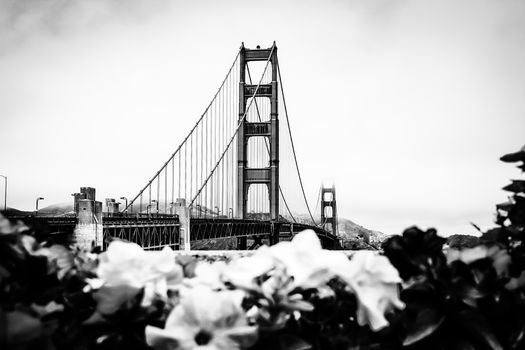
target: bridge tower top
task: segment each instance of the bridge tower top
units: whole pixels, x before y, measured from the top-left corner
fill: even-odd
[[[258,45],[256,49],[247,49],[242,45],[240,51],[239,111],[239,119],[240,127],[238,132],[237,145],[238,175],[237,184],[237,218],[244,219],[247,215],[249,185],[262,184],[267,186],[269,193],[270,220],[278,220],[279,216],[279,144],[278,101],[278,73],[277,48],[274,42],[271,48],[261,49]],[[248,140],[252,137],[263,137],[269,152],[269,164],[265,167],[248,167]],[[246,83],[248,63],[254,61],[267,61],[267,67],[271,64],[271,82],[254,81],[250,83]],[[270,116],[258,115],[258,121],[247,121],[245,115],[248,107],[248,101],[253,96],[257,108],[258,98],[269,98]]]
[[[333,235],[337,235],[338,231],[337,207],[336,204],[336,193],[335,186],[332,185],[332,187],[321,187],[321,223],[323,228],[327,231],[331,231]]]

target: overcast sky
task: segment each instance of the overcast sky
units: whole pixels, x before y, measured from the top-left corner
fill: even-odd
[[[69,201],[82,185],[96,187],[98,200],[110,197],[133,196],[158,169],[184,137],[209,102],[243,41],[247,47],[269,47],[275,39],[291,121],[308,198],[315,203],[320,183],[333,181],[337,187],[338,214],[371,229],[398,234],[407,226],[436,227],[441,234],[474,233],[470,220],[487,229],[492,223],[495,203],[506,201],[506,193],[499,189],[521,174],[516,168],[499,162],[500,155],[517,150],[525,143],[525,1],[516,0],[428,0],[277,1],[59,0],[0,0],[0,173],[9,177],[8,206],[31,210],[38,195],[46,198],[40,205]]]

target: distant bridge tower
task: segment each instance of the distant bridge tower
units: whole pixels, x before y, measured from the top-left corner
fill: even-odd
[[[246,49],[243,44],[240,50],[239,117],[240,127],[238,132],[237,151],[238,149],[237,214],[238,219],[246,219],[249,186],[253,184],[264,184],[268,187],[270,215],[270,220],[278,220],[279,214],[279,154],[278,95],[277,48],[274,43],[272,47],[267,49]],[[269,166],[260,168],[247,167],[248,143],[249,137],[265,137],[269,142]],[[248,100],[255,92],[255,97],[265,97],[270,99],[270,113],[269,120],[263,120],[259,122],[248,122],[244,118],[248,104]],[[271,66],[271,84],[261,84],[256,92],[259,81],[253,81],[251,85],[246,83],[246,65],[252,61],[267,61],[269,58]],[[250,108],[256,108],[253,104]]]
[[[321,222],[323,229],[330,232],[331,231],[333,235],[337,235],[338,231],[337,211],[336,202],[336,196],[335,185],[330,188],[326,188],[323,186],[321,190]]]

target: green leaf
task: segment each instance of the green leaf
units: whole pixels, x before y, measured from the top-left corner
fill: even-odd
[[[302,339],[294,335],[288,334],[280,334],[278,340],[280,349],[293,350],[307,350],[312,349],[312,346],[308,343]]]
[[[459,325],[472,340],[479,344],[484,348],[495,350],[503,350],[502,346],[496,337],[490,325],[484,316],[476,310],[465,310],[458,313],[458,317]]]
[[[14,349],[16,345],[26,344],[41,336],[43,331],[40,320],[20,311],[14,311],[6,314],[7,330],[7,341],[8,347],[13,347]]]
[[[108,319],[117,314],[126,315],[126,313],[139,306],[143,295],[142,289],[137,288],[125,285],[120,286],[102,287],[93,295],[93,297],[97,304],[96,310],[89,319],[85,321],[85,324],[94,324],[103,322]]]
[[[410,320],[411,321],[407,328],[407,335],[403,342],[403,346],[408,346],[417,342],[429,336],[434,333],[444,321],[445,315],[440,311],[436,309],[423,306],[423,307],[418,310],[415,318]]]
[[[139,303],[142,296],[141,289],[125,285],[119,286],[103,287],[98,290],[93,296],[97,304],[97,310],[104,315],[111,315],[122,309],[124,310],[133,308],[135,306]]]

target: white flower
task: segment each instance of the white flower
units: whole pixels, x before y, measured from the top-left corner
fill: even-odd
[[[256,319],[260,325],[268,329],[279,329],[285,326],[286,322],[294,311],[313,311],[312,304],[304,300],[298,289],[321,288],[341,270],[348,270],[350,265],[348,258],[341,252],[323,250],[316,234],[310,229],[297,234],[291,242],[282,242],[270,247],[262,246],[251,256],[232,261],[223,274],[224,279],[238,288],[249,291],[255,298],[257,307],[251,310],[252,318]]]
[[[282,242],[266,249],[265,253],[270,255],[284,265],[288,274],[294,278],[294,285],[304,289],[315,288],[324,284],[334,277],[338,271],[348,269],[350,265],[349,260],[343,252],[323,250],[319,239],[313,230],[305,230],[295,236],[291,242]]]
[[[268,273],[275,268],[275,259],[269,255],[264,253],[268,247],[258,249],[254,255],[233,260],[229,264],[223,272],[223,277],[224,282],[228,282],[239,288],[249,290],[258,288],[258,283],[256,283],[256,279]]]
[[[450,249],[446,255],[448,264],[456,260],[460,260],[467,264],[468,264],[481,259],[490,258],[496,271],[499,276],[508,276],[508,267],[511,262],[511,258],[507,250],[496,245],[488,247],[484,245],[480,245],[472,248],[459,249]]]
[[[352,256],[350,269],[340,271],[340,276],[348,285],[356,295],[358,301],[357,320],[360,325],[368,324],[372,330],[376,331],[387,326],[388,322],[385,317],[385,313],[395,308],[401,309],[404,308],[404,304],[399,298],[398,284],[401,282],[398,271],[393,267],[387,258],[370,251],[358,251]]]
[[[99,265],[97,269],[97,274],[99,278],[103,280],[105,285],[112,286],[125,285],[137,288],[145,288],[145,293],[143,301],[143,305],[148,305],[156,294],[164,298],[169,287],[178,284],[182,279],[182,267],[175,263],[174,253],[169,247],[165,247],[162,251],[144,251],[138,244],[119,241],[113,241],[108,247],[107,251],[99,255]]]
[[[214,291],[202,286],[182,290],[180,303],[174,308],[168,317],[164,329],[151,326],[147,326],[145,332],[147,344],[158,350],[170,349],[177,350],[203,349],[212,350],[234,350],[248,347],[254,344],[257,339],[257,328],[248,324],[241,303],[245,293],[238,291]]]
[[[192,278],[185,279],[184,283],[189,286],[193,286],[202,285],[206,286],[214,290],[221,290],[226,288],[223,282],[223,275],[227,267],[226,263],[223,261],[218,261],[211,263],[201,261],[196,264],[194,272],[195,276]]]

